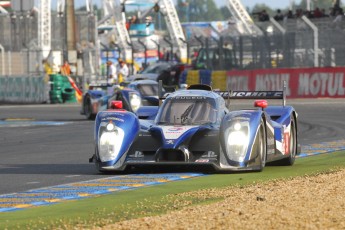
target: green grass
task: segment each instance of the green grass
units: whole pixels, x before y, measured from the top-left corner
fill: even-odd
[[[31,208],[20,211],[5,213],[0,213],[0,228],[9,229],[49,229],[56,228],[69,229],[73,226],[78,225],[84,228],[95,226],[101,226],[123,220],[146,216],[152,216],[157,215],[188,206],[213,202],[223,199],[221,197],[213,198],[189,196],[177,196],[182,193],[204,189],[217,188],[221,188],[238,185],[241,186],[276,179],[290,178],[298,176],[311,175],[323,172],[327,172],[345,167],[345,152],[338,152],[330,154],[324,154],[316,156],[298,159],[293,167],[271,166],[266,167],[263,172],[251,173],[215,174],[181,181],[171,182],[165,184],[128,191],[119,192],[94,198],[89,198],[77,201],[68,201],[54,205]]]

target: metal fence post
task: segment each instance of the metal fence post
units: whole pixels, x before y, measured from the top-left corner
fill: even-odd
[[[314,67],[319,67],[319,42],[318,29],[307,17],[303,15],[302,18],[303,21],[313,30],[314,34]]]

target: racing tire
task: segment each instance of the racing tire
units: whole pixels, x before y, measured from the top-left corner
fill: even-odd
[[[287,166],[291,166],[294,164],[296,156],[297,150],[297,134],[296,121],[294,116],[292,115],[291,114],[290,132],[289,146],[289,150],[290,154],[288,158],[283,159],[279,161],[280,165]]]
[[[266,130],[263,119],[262,121],[261,119],[261,123],[259,128],[258,131],[254,145],[254,152],[255,150],[258,154],[259,163],[259,167],[257,171],[262,172],[266,164],[267,156],[267,148],[266,141],[267,143]]]
[[[84,113],[87,119],[90,120],[94,120],[95,118],[95,114],[92,113],[92,108],[91,101],[89,96],[86,96],[84,102]]]

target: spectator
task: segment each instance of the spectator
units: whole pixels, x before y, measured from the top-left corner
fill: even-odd
[[[323,13],[317,6],[314,10],[313,17],[315,18],[319,18],[324,17],[323,14]]]
[[[343,19],[343,14],[341,10],[337,10],[336,12],[336,16],[333,21],[335,23],[341,22]]]
[[[71,69],[69,64],[67,60],[65,60],[63,65],[62,65],[60,69],[61,69],[61,74],[65,76],[70,76],[71,73]]]
[[[308,18],[314,18],[314,14],[310,11],[306,10],[308,11],[304,11],[303,14],[304,15]]]
[[[113,62],[109,60],[108,62],[107,60],[107,80],[108,84],[116,84],[118,80],[117,77],[116,72],[116,68],[113,64]]]
[[[163,59],[166,61],[170,61],[171,57],[170,56],[170,51],[169,51],[165,48],[163,48]]]
[[[342,10],[337,10],[336,13],[336,15],[333,21],[333,25],[335,25],[335,27],[341,28],[341,26],[343,19],[344,14],[343,14]]]
[[[128,17],[128,21],[127,19],[125,26],[126,24],[126,29],[129,30],[130,29],[131,21],[131,17]]]
[[[47,75],[49,75],[53,73],[53,70],[49,62],[48,62],[45,58],[42,62],[44,70]]]
[[[304,14],[303,10],[301,9],[296,9],[296,18],[299,18],[303,16]]]
[[[126,82],[129,74],[129,70],[127,64],[122,59],[118,59],[119,64],[119,68],[117,69],[118,73],[117,71],[118,79],[118,83],[125,82]]]
[[[289,19],[293,19],[294,17],[293,13],[290,9],[286,14],[286,18]]]
[[[332,7],[330,7],[329,10],[329,16],[331,17],[335,17],[336,15],[336,10]]]
[[[259,17],[259,21],[262,22],[269,21],[269,16],[266,11],[267,10],[262,10],[260,13]]]
[[[325,9],[323,9],[325,8],[321,9],[323,17],[329,17],[329,15],[327,14]]]
[[[136,15],[133,15],[131,19],[130,24],[135,24],[139,23],[139,20]]]
[[[334,11],[337,12],[338,10],[342,10],[342,9],[339,4],[340,1],[334,1],[333,6]]]
[[[146,26],[150,26],[150,25],[152,22],[152,17],[151,16],[147,16],[145,19]]]
[[[161,50],[159,50],[158,55],[159,60],[163,60],[164,56],[164,52]]]
[[[128,21],[126,22],[126,26],[127,30],[129,30],[132,24],[136,24],[140,23],[139,20],[136,15],[131,16],[133,17],[128,17]]]
[[[281,21],[285,18],[284,17],[280,9],[278,9],[276,15],[274,17],[275,20],[277,21]]]

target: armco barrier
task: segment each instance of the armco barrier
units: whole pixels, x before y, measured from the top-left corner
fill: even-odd
[[[199,76],[200,84],[211,85],[211,77],[212,71],[210,70],[200,70],[199,72]]]
[[[345,67],[324,67],[322,68],[311,68],[289,69],[277,69],[243,70],[224,71],[202,72],[206,70],[196,71],[188,71],[185,78],[181,78],[181,83],[186,83],[189,85],[202,83],[204,84],[208,82],[214,89],[227,90],[249,90],[253,91],[268,90],[281,90],[283,87],[283,82],[287,81],[287,97],[292,98],[320,98],[324,97],[339,98],[345,98]]]
[[[186,78],[186,81],[183,83],[187,83],[189,85],[195,84],[199,84],[199,71],[195,71],[191,70],[193,71],[188,71]]]
[[[211,79],[212,77],[211,83],[212,81],[212,86],[214,89],[218,89],[224,91],[228,90],[227,89],[226,78],[226,71],[213,71],[211,74]]]
[[[0,76],[0,103],[43,103],[48,101],[49,97],[47,89],[48,83],[46,83],[43,76],[27,77],[29,76]]]
[[[205,84],[210,85],[215,89],[226,90],[226,82],[227,84],[226,77],[226,71],[220,71],[200,70],[191,70],[187,71],[184,71],[181,75],[180,79],[180,83],[185,83],[189,85],[196,84]]]

